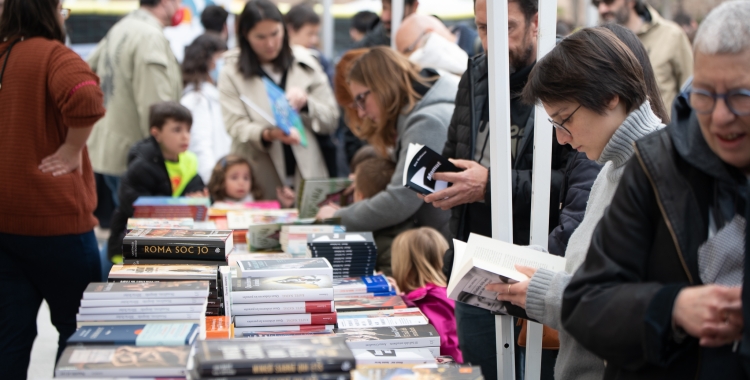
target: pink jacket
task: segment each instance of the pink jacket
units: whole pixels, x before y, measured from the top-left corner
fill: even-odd
[[[405,295],[405,301],[411,307],[417,306],[425,315],[437,331],[441,339],[441,355],[450,355],[459,363],[463,363],[462,354],[460,350],[457,335],[456,321],[454,313],[455,302],[447,297],[446,288],[430,283],[423,287],[412,291]]]

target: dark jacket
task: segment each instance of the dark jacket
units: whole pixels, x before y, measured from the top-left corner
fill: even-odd
[[[729,379],[742,378],[739,356],[731,352],[731,346],[716,348],[701,348],[696,339],[689,336],[680,342],[673,336],[672,309],[677,295],[684,287],[701,284],[698,266],[698,249],[708,238],[709,206],[718,211],[713,213],[718,229],[733,218],[735,212],[744,212],[747,179],[738,170],[725,164],[710,150],[702,136],[697,120],[684,103],[681,111],[669,127],[637,141],[635,155],[627,165],[611,205],[602,218],[593,236],[586,260],[577,272],[564,292],[562,314],[563,327],[586,348],[607,362],[605,379]]]
[[[122,254],[122,240],[125,234],[128,218],[132,217],[134,212],[133,204],[139,196],[172,196],[172,187],[161,150],[157,142],[152,136],[137,143],[130,150],[128,154],[128,167],[121,179],[121,183],[118,191],[119,205],[113,216],[111,224],[111,233],[108,242],[108,257],[111,258],[115,255]],[[181,195],[203,190],[205,186],[200,176],[196,175],[190,181]]]
[[[386,31],[382,22],[379,22],[373,29],[367,33],[363,39],[358,42],[354,44],[353,48],[369,48],[379,46],[390,46],[391,42],[390,36],[386,34]]]
[[[550,215],[550,231],[556,231],[554,236],[550,238],[552,253],[563,255],[568,239],[581,220],[588,197],[588,192],[599,170],[599,166],[579,155],[574,157],[569,146],[561,146],[554,137],[553,140]],[[461,79],[455,103],[456,107],[449,128],[447,141],[443,151],[444,157],[474,160],[474,156],[477,132],[482,112],[482,108],[488,97],[488,75],[486,55],[482,54],[470,59],[467,69]],[[533,160],[534,113],[533,109],[525,125],[525,133],[521,141],[512,168],[513,216],[513,239],[515,244],[525,245],[529,244],[531,199],[531,187]],[[465,241],[468,237],[467,204],[452,208],[450,228],[453,237]],[[576,169],[578,174],[569,178],[569,187],[564,200],[560,201],[560,190],[563,185],[566,167],[570,158],[575,158],[576,162],[570,164],[570,170]],[[453,252],[450,248],[444,259],[443,271],[449,278],[453,263]],[[560,202],[567,209],[563,227],[557,230],[560,220]],[[489,177],[486,192],[485,204],[491,207],[491,191]],[[491,219],[488,214],[485,220],[472,220],[472,223],[491,224]]]

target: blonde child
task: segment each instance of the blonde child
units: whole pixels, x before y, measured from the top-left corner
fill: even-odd
[[[441,269],[443,265],[442,258],[449,246],[444,237],[435,229],[428,227],[422,227],[404,232],[396,237],[391,248],[393,277],[407,304],[418,307],[427,317],[439,334],[441,339],[441,355],[450,355],[459,363],[463,362],[462,355],[459,349],[454,312],[455,302],[447,297],[446,289],[447,283],[446,278]]]
[[[238,155],[231,154],[224,157],[217,162],[212,172],[208,187],[209,194],[213,202],[233,202],[240,203],[251,202],[263,199],[262,189],[254,182],[252,176],[252,170],[249,161]],[[294,199],[293,193],[289,194],[290,190],[285,188],[277,190],[277,196],[279,201],[283,207],[287,208],[292,206]]]

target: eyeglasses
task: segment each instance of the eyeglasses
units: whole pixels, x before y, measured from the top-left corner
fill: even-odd
[[[413,52],[417,47],[420,42],[425,36],[428,32],[428,31],[424,30],[415,41],[403,50],[402,54],[409,54]]]
[[[571,114],[560,123],[555,122],[555,121],[548,117],[548,121],[552,124],[553,127],[559,131],[563,131],[565,133],[570,136],[572,136],[572,133],[566,128],[563,125],[570,120],[571,117],[576,113],[578,109],[580,109],[582,105],[579,105]]]
[[[694,111],[699,114],[708,114],[713,112],[715,108],[717,99],[723,99],[729,110],[734,114],[738,116],[746,116],[750,115],[750,90],[746,89],[740,89],[732,90],[722,94],[715,94],[705,90],[697,89],[692,89],[690,93],[690,103]]]
[[[63,20],[67,20],[70,16],[71,12],[71,10],[67,8],[64,8],[60,9],[60,15],[62,16]]]
[[[367,98],[367,97],[371,92],[372,91],[368,90],[364,92],[359,94],[354,97],[354,103],[356,107],[363,111],[365,110],[365,102]]]

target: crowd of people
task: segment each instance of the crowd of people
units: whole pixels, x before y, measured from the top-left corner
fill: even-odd
[[[186,47],[180,64],[163,32],[180,8],[180,0],[140,0],[140,7],[115,24],[86,61],[65,46],[65,11],[60,0],[0,0],[0,112],[4,133],[0,141],[0,175],[8,180],[0,189],[0,365],[6,378],[25,378],[36,331],[36,313],[45,299],[59,334],[59,355],[76,326],[75,315],[85,286],[101,278],[100,251],[93,230],[98,224],[110,227],[107,258],[116,262],[133,202],[141,195],[207,196],[216,202],[278,201],[284,207],[295,207],[294,191],[304,179],[328,178],[351,172],[354,203],[344,207],[331,204],[320,208],[319,219],[338,218],[350,231],[373,231],[378,245],[377,270],[389,275],[409,303],[419,306],[441,333],[441,351],[480,367],[486,380],[497,379],[495,316],[488,310],[448,299],[445,291],[454,262],[453,239],[466,241],[470,233],[492,236],[490,132],[510,133],[511,197],[514,245],[529,245],[534,149],[552,150],[548,247],[532,247],[566,258],[565,271],[517,267],[529,280],[488,285],[516,320],[516,374],[523,379],[525,320],[544,323],[545,337],[541,368],[543,379],[750,378],[750,332],[744,332],[744,315],[750,315],[750,296],[744,293],[750,199],[750,2],[728,1],[714,8],[699,25],[684,14],[669,22],[642,0],[592,0],[604,24],[563,35],[544,58],[537,57],[538,5],[536,0],[508,0],[508,46],[510,62],[510,125],[490,121],[487,0],[474,0],[476,29],[462,24],[449,28],[437,18],[419,13],[419,0],[404,0],[403,20],[391,48],[391,1],[382,0],[382,13],[360,12],[352,18],[350,34],[355,47],[335,61],[317,50],[321,20],[309,4],[294,5],[285,15],[270,0],[249,0],[229,30],[227,11],[217,6],[206,7],[201,19],[206,31]],[[402,186],[409,144],[426,145],[449,159],[460,171],[433,175],[453,185],[424,197]],[[274,121],[269,89],[280,89],[301,123],[287,132]],[[534,147],[535,105],[543,106],[554,129],[551,147]],[[94,210],[106,200],[114,205],[113,215],[96,220]]]

